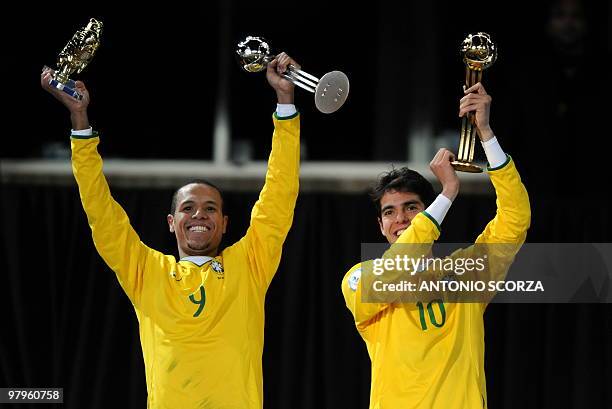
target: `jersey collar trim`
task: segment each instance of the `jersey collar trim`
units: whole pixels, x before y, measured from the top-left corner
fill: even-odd
[[[213,260],[213,258],[208,256],[188,256],[180,259],[180,261],[187,261],[197,265],[200,267],[206,263],[212,260]]]

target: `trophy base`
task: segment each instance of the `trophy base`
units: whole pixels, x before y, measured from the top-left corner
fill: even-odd
[[[76,85],[73,80],[69,80],[65,83],[62,83],[55,79],[51,79],[49,82],[50,85],[55,88],[61,90],[72,97],[78,100],[82,100],[83,95],[76,91]]]
[[[451,162],[452,165],[456,171],[458,171],[470,173],[482,173],[483,169],[482,168],[478,166],[468,162],[460,161],[456,160],[456,161]]]
[[[345,102],[348,96],[349,90],[349,81],[347,76],[343,73],[339,71],[333,71],[324,75],[319,81],[315,91],[315,104],[318,110],[323,113],[332,113],[338,110]]]

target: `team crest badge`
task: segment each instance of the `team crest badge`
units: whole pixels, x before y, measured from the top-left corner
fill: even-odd
[[[212,270],[219,274],[224,272],[224,270],[222,264],[216,260],[214,260],[211,262],[211,266]]]
[[[356,291],[358,287],[359,279],[360,281],[362,271],[361,268],[357,268],[353,273],[352,272],[348,279],[348,284],[349,288],[353,291]]]

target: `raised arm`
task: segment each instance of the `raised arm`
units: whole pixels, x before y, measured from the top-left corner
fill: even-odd
[[[505,163],[497,168],[489,168],[488,171],[495,189],[497,210],[495,216],[487,225],[482,233],[476,238],[476,243],[513,243],[520,244],[524,242],[526,238],[527,231],[530,225],[531,217],[529,197],[518,172],[512,159],[508,156]]]
[[[283,52],[267,66],[267,80],[276,92],[278,103],[277,112],[273,115],[274,130],[265,183],[252,210],[250,225],[245,236],[239,243],[245,246],[254,280],[264,292],[267,288],[279,265],[283,244],[292,223],[295,205],[299,189],[300,129],[299,115],[293,105],[294,85],[280,75],[291,64],[299,68],[298,64]]]
[[[489,124],[489,114],[491,99],[482,85],[479,83],[465,91],[466,95],[461,99],[459,117],[469,112],[475,112],[476,122],[478,133],[489,164],[487,170],[496,193],[496,202],[497,208],[495,216],[487,225],[475,241],[475,245],[455,253],[454,257],[475,258],[486,255],[488,261],[487,267],[483,272],[471,278],[484,281],[500,281],[505,279],[508,270],[525,240],[531,219],[531,214],[528,194],[512,159],[502,149]],[[495,294],[491,291],[476,297],[475,301],[482,301],[483,310]]]
[[[41,76],[41,85],[69,109],[73,129],[71,138],[72,158],[72,169],[78,185],[81,201],[87,216],[96,249],[110,268],[116,273],[122,287],[134,305],[139,303],[143,282],[143,272],[147,256],[152,250],[142,244],[137,234],[131,226],[127,214],[112,197],[102,169],[103,163],[97,149],[99,138],[91,129],[87,115],[87,109],[90,99],[89,93],[82,82],[77,81],[76,88],[83,95],[83,99],[79,101],[49,86],[50,70],[44,70]]]
[[[475,112],[477,130],[490,165],[487,169],[496,192],[496,199],[497,209],[496,216],[489,222],[481,235],[477,238],[476,243],[493,243],[520,244],[525,241],[527,231],[530,225],[531,214],[528,194],[512,159],[504,153],[489,124],[489,117],[491,98],[480,82],[465,91],[465,95],[460,102],[459,116],[465,115],[469,112]]]

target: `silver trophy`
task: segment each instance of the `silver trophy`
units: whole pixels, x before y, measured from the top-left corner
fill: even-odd
[[[338,110],[346,101],[349,91],[349,81],[347,76],[343,72],[337,71],[333,71],[326,74],[320,79],[299,69],[291,64],[282,76],[297,86],[315,94],[315,104],[318,110],[324,113],[332,113]],[[270,62],[276,57],[271,53],[269,43],[262,37],[247,36],[243,41],[239,42],[236,51],[237,57],[242,69],[247,72],[259,72],[264,70],[269,62]]]

